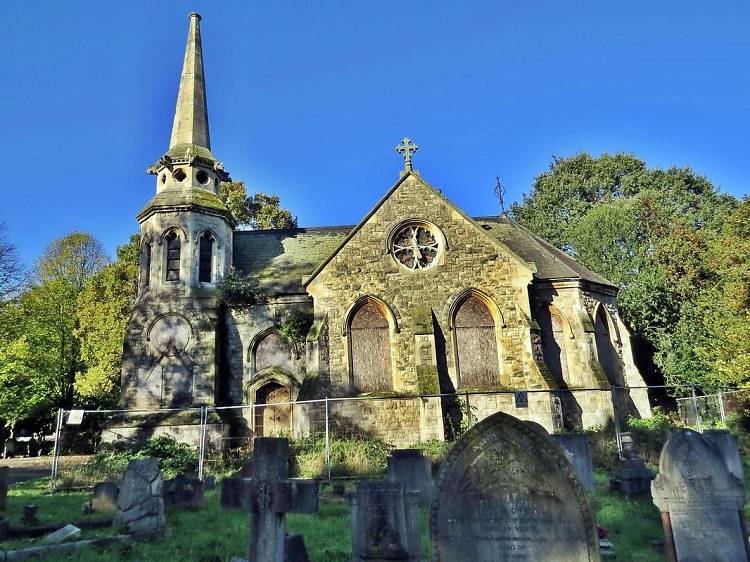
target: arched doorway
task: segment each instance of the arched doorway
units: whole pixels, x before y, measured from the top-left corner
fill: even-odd
[[[482,389],[497,386],[500,382],[498,355],[498,349],[494,319],[488,307],[476,295],[472,295],[463,301],[455,314],[454,323],[458,378],[458,388]]]
[[[368,301],[355,312],[350,321],[349,332],[352,379],[354,393],[390,391],[393,386],[391,360],[390,333],[388,321],[376,305]]]
[[[288,388],[276,382],[271,381],[259,388],[255,395],[254,421],[255,433],[256,437],[288,436],[291,432],[292,414],[291,395]]]

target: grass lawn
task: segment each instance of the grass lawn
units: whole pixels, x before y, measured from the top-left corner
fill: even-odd
[[[79,562],[108,561],[155,561],[174,560],[182,562],[226,562],[233,556],[246,554],[248,539],[248,515],[241,512],[221,510],[217,491],[208,492],[202,509],[194,511],[182,510],[168,511],[168,525],[172,532],[170,537],[150,543],[138,543],[101,550],[78,551],[66,557],[58,555],[37,559],[45,562],[72,560]],[[647,562],[664,560],[664,556],[655,552],[649,545],[650,540],[663,538],[658,510],[647,500],[631,500],[609,492],[605,473],[597,473],[597,493],[593,500],[599,524],[608,529],[619,561]],[[303,534],[312,562],[345,562],[349,560],[350,542],[350,523],[349,508],[345,500],[330,494],[330,486],[322,490],[320,511],[313,515],[290,515],[287,519],[288,530]],[[46,494],[46,480],[39,480],[13,486],[9,492],[7,517],[16,525],[23,505],[34,503],[39,505],[39,522],[65,522],[82,518],[82,504],[89,498],[89,494],[81,492]],[[422,518],[423,530],[423,557],[429,561],[429,546],[426,512]],[[38,539],[0,543],[0,550],[38,544]],[[112,529],[98,529],[82,533],[83,538],[109,534]]]

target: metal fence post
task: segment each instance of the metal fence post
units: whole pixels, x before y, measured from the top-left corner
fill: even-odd
[[[325,397],[325,455],[328,478],[330,481],[331,477],[331,466],[330,445],[329,422],[329,408],[328,397]]]
[[[50,488],[53,493],[55,490],[58,471],[58,464],[61,447],[61,431],[64,414],[64,410],[60,408],[57,414],[54,448],[50,481]]]
[[[695,410],[697,428],[699,433],[702,433],[702,426],[700,414],[698,408],[697,398],[694,386],[691,386],[691,390],[693,402]]]
[[[726,429],[727,427],[726,419],[726,415],[723,398],[723,394],[724,393],[720,392],[716,395],[718,396],[720,415],[723,427]]]
[[[613,386],[611,388],[612,399],[613,419],[617,447],[618,449],[618,453],[622,453],[623,449],[622,444],[622,439],[617,402],[617,387]]]
[[[200,431],[199,451],[198,468],[198,479],[202,481],[203,479],[205,456],[205,445],[207,425],[207,406],[201,406],[200,417],[201,428]]]

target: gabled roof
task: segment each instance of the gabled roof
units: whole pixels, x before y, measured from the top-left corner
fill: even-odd
[[[269,294],[304,294],[306,285],[323,269],[393,193],[412,172],[407,172],[388,191],[357,225],[276,230],[234,231],[234,266],[244,273],[254,275]],[[541,280],[583,280],[614,287],[612,283],[581,265],[563,252],[506,216],[481,217],[473,218],[468,216],[441,193],[414,173],[420,182],[431,189],[476,228],[478,233],[484,234],[534,271],[533,278]]]

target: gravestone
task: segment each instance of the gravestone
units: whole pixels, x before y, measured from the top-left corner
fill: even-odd
[[[38,510],[38,506],[31,504],[23,507],[22,510],[22,515],[20,519],[21,524],[25,526],[34,526],[38,524],[37,514]]]
[[[420,495],[420,502],[426,505],[430,501],[432,490],[432,463],[430,459],[424,456],[419,449],[394,449],[388,458],[388,480],[392,482],[401,482],[406,491],[417,491]]]
[[[114,519],[114,525],[126,525],[130,533],[150,533],[164,530],[166,523],[164,512],[163,487],[163,481],[159,468],[158,461],[154,459],[141,459],[130,462],[124,473],[117,501],[117,512]]]
[[[580,482],[586,490],[590,493],[594,491],[594,479],[593,466],[591,452],[587,436],[581,433],[552,434],[550,438],[561,446],[567,454],[570,461]]]
[[[733,562],[748,562],[748,546],[744,521],[744,486],[730,472],[717,450],[698,433],[688,429],[681,429],[673,432],[662,450],[659,465],[659,474],[652,484],[653,502],[662,513],[668,559],[681,562],[703,562],[710,561]]]
[[[449,451],[441,467],[434,487],[430,518],[433,562],[494,562],[498,561],[531,562],[553,560],[557,562],[598,562],[600,558],[596,524],[587,494],[578,480],[570,463],[557,445],[522,421],[501,412],[482,420],[463,435]]]
[[[249,510],[251,514],[251,532],[248,558],[249,562],[284,562],[287,550],[291,548],[296,556],[300,556],[300,548],[304,548],[303,537],[288,539],[285,530],[285,513],[313,513],[319,510],[319,485],[314,481],[288,479],[288,440],[283,438],[255,438],[252,466],[253,478],[227,478],[222,481],[222,508]]]
[[[421,559],[421,552],[419,526],[419,492],[406,492],[402,482],[382,481],[361,481],[351,497],[352,551],[352,562],[391,560],[417,561]]]
[[[0,541],[6,540],[10,527],[9,521],[2,516],[0,516]]]
[[[115,511],[117,508],[117,501],[119,493],[119,488],[117,484],[113,482],[101,482],[94,485],[93,496],[91,503],[91,508],[93,511],[105,513]]]
[[[203,499],[203,483],[197,479],[190,478],[184,475],[179,475],[173,479],[164,481],[164,499],[165,507],[198,508],[202,505]]]
[[[0,511],[4,511],[7,507],[7,494],[8,490],[9,470],[9,466],[0,466]]]
[[[703,436],[717,449],[724,460],[730,472],[741,481],[744,481],[744,474],[741,456],[740,456],[737,436],[731,434],[728,430],[714,429],[710,429],[703,432]]]
[[[77,537],[81,534],[81,529],[72,524],[68,524],[60,529],[46,536],[44,542],[48,544],[58,544]]]
[[[621,434],[621,442],[622,446],[621,459],[618,465],[613,472],[613,477],[610,481],[610,488],[630,497],[648,496],[651,492],[651,483],[654,477],[652,473],[648,468],[644,460],[639,456],[632,433],[626,432]]]
[[[203,481],[203,484],[204,490],[215,490],[216,480],[214,476],[206,476]]]

